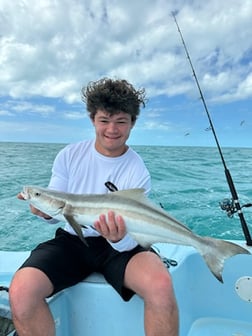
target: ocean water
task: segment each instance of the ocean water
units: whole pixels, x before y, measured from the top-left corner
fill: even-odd
[[[142,156],[152,176],[152,192],[150,196],[154,202],[159,203],[173,216],[189,227],[197,234],[227,239],[244,239],[239,218],[236,214],[230,219],[218,204],[225,198],[231,198],[222,163],[217,148],[199,147],[168,147],[146,146],[132,146]],[[0,250],[10,250],[14,251],[29,250],[39,243],[52,237],[57,227],[63,224],[51,225],[45,223],[30,213],[28,205],[25,201],[18,200],[16,196],[22,189],[23,185],[32,185],[47,186],[51,173],[51,169],[54,158],[58,151],[66,145],[62,144],[7,143],[6,143],[0,143]],[[252,203],[252,148],[224,148],[223,153],[227,166],[232,176],[239,197],[240,205]],[[252,236],[252,207],[242,209]]]

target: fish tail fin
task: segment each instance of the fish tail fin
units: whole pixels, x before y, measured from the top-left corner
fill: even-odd
[[[229,258],[238,254],[251,254],[248,250],[234,243],[226,241],[208,237],[202,237],[204,246],[203,250],[201,254],[209,268],[214,275],[219,281],[223,283],[222,273],[223,271],[225,261]]]

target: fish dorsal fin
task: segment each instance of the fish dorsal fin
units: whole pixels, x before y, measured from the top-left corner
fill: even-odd
[[[143,188],[136,188],[132,189],[129,189],[116,191],[111,193],[112,194],[118,195],[118,196],[127,198],[141,203],[153,208],[154,209],[159,209],[157,210],[166,212],[164,210],[159,208],[156,204],[151,201],[145,193],[145,189]]]
[[[147,199],[146,195],[145,194],[145,189],[143,188],[137,188],[133,189],[129,189],[117,191],[113,192],[113,194],[123,197],[128,198],[139,201],[146,201]]]

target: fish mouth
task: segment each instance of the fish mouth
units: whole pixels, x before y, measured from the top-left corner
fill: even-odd
[[[22,191],[20,193],[24,200],[26,200],[30,198],[29,193],[27,189],[27,187],[24,187]]]
[[[29,199],[29,195],[24,191],[23,191],[20,193],[24,200],[25,200]]]

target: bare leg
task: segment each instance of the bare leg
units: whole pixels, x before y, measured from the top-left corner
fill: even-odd
[[[9,292],[10,296],[10,301],[12,312],[12,316],[14,324],[19,336],[55,336],[55,331],[54,322],[51,313],[47,304],[45,298],[52,293],[53,287],[47,276],[41,271],[34,268],[29,267],[18,270],[12,281]]]
[[[133,290],[143,298],[145,306],[145,332],[146,336],[178,336],[178,311],[170,275],[158,256],[151,252],[143,252],[134,256],[129,262],[126,268],[125,275],[125,285]]]

